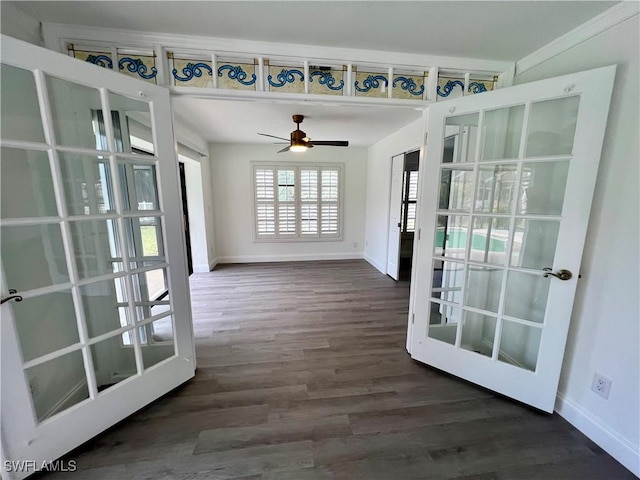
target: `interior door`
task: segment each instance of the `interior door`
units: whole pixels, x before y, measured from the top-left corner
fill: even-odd
[[[399,277],[400,242],[401,236],[401,220],[402,198],[403,183],[404,163],[404,154],[400,154],[392,157],[392,167],[389,222],[387,266],[387,274],[397,281]]]
[[[585,238],[615,72],[612,66],[439,103],[429,106],[429,139],[426,152],[427,171],[421,184],[420,230],[422,243],[418,251],[416,282],[412,283],[415,319],[410,334],[413,358],[551,413],[553,409]]]
[[[1,391],[3,478],[23,478],[191,378],[195,362],[183,238],[181,206],[168,91],[2,35],[1,226],[2,242]],[[128,124],[129,117],[145,118],[153,131],[150,153],[137,151]],[[157,302],[157,293],[166,289],[170,294]]]

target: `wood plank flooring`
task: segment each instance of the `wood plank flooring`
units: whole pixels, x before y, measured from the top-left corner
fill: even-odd
[[[290,480],[333,479],[347,480],[508,479],[623,479],[636,478],[558,415],[546,415],[413,361],[404,350],[409,291],[407,282],[396,283],[363,261],[333,261],[278,264],[222,265],[209,274],[193,274],[191,284],[198,365],[196,378],[66,456],[79,466],[77,473],[39,475],[43,478],[163,480],[180,479]]]

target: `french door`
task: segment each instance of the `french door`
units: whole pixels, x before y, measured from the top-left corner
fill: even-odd
[[[1,225],[2,294],[1,341],[3,478],[23,478],[191,378],[195,363],[184,247],[181,206],[168,91],[2,35]],[[157,301],[159,292],[167,290],[170,294]],[[150,141],[137,133],[146,128]]]
[[[426,148],[426,172],[421,183],[420,238],[418,243],[416,280],[412,283],[413,323],[409,322],[409,347],[413,358],[548,412],[552,413],[558,384],[604,134],[616,66],[612,66],[430,105],[428,113],[429,139]]]

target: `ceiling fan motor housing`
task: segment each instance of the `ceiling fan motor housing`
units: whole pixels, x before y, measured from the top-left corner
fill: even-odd
[[[306,135],[304,131],[297,129],[295,131],[291,132],[291,145],[307,145],[307,141],[305,141]]]

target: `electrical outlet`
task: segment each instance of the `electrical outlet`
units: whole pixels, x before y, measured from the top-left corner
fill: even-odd
[[[357,248],[358,247],[358,243],[356,242],[353,243],[353,248]]]
[[[595,371],[591,388],[595,393],[599,395],[605,399],[608,399],[612,383],[612,380],[602,375]]]

